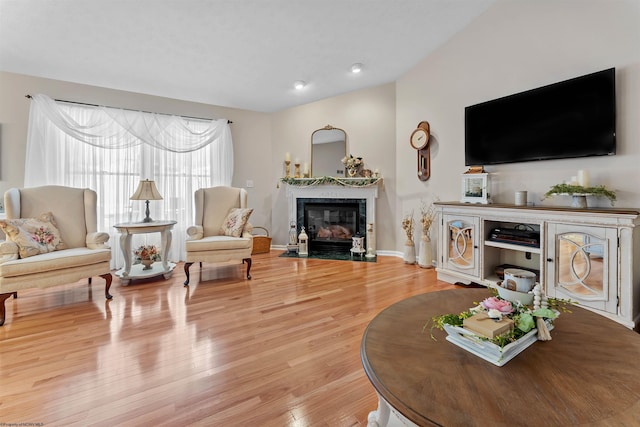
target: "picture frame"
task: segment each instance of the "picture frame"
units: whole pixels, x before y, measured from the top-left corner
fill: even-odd
[[[489,173],[466,173],[462,175],[461,198],[461,202],[465,203],[488,204],[490,203],[490,194],[489,187],[490,189]]]

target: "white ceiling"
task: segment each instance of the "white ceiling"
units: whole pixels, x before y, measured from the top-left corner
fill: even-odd
[[[394,81],[454,35],[492,4],[494,0],[52,0],[0,0],[0,70],[35,76],[242,109],[271,112],[356,90]],[[364,64],[363,72],[358,75],[350,74],[350,66],[357,61]],[[293,89],[294,80],[305,80],[308,84],[301,92]]]

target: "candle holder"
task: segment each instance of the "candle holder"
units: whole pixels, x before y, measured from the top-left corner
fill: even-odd
[[[295,163],[295,178],[300,178],[300,163]]]
[[[285,160],[285,166],[286,164],[285,171],[285,177],[289,178],[290,176],[290,163],[292,163],[288,160]]]
[[[372,223],[368,223],[367,226],[366,230],[367,234],[367,252],[365,256],[365,257],[369,258],[373,258],[376,257],[375,240],[374,224]]]

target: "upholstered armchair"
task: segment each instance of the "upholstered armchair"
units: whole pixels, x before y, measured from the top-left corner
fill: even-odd
[[[18,291],[30,288],[43,288],[75,282],[88,277],[90,285],[92,276],[99,276],[105,279],[105,298],[112,299],[109,291],[112,281],[110,269],[111,250],[106,244],[109,238],[108,233],[97,232],[97,195],[93,190],[58,186],[45,186],[32,188],[19,189],[13,188],[7,191],[4,196],[6,219],[0,221],[0,226],[6,235],[6,241],[0,241],[0,326],[5,322],[5,300],[11,296],[17,297]]]
[[[247,220],[253,209],[247,209],[247,193],[245,189],[219,186],[210,188],[199,189],[194,193],[195,211],[195,225],[187,228],[186,257],[184,269],[186,277],[185,286],[189,284],[189,269],[194,262],[199,262],[201,267],[203,262],[214,263],[221,263],[235,261],[240,261],[247,264],[246,278],[251,279],[250,271],[252,262],[251,255],[253,243],[252,226]]]

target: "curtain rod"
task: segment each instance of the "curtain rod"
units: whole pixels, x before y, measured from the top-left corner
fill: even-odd
[[[87,103],[72,101],[58,99],[54,99],[54,101],[61,102],[69,103],[88,106],[97,107],[105,107],[107,106],[103,106],[95,104]],[[147,111],[136,110],[132,109],[117,107],[107,107],[108,108],[117,108],[129,111],[135,111],[152,114],[171,115],[167,113],[155,113]],[[187,116],[179,116],[188,119],[202,120],[209,121],[213,119],[207,118],[203,118]],[[24,96],[29,99],[32,99],[32,95],[28,94]],[[228,125],[233,123],[231,120],[227,120]]]

